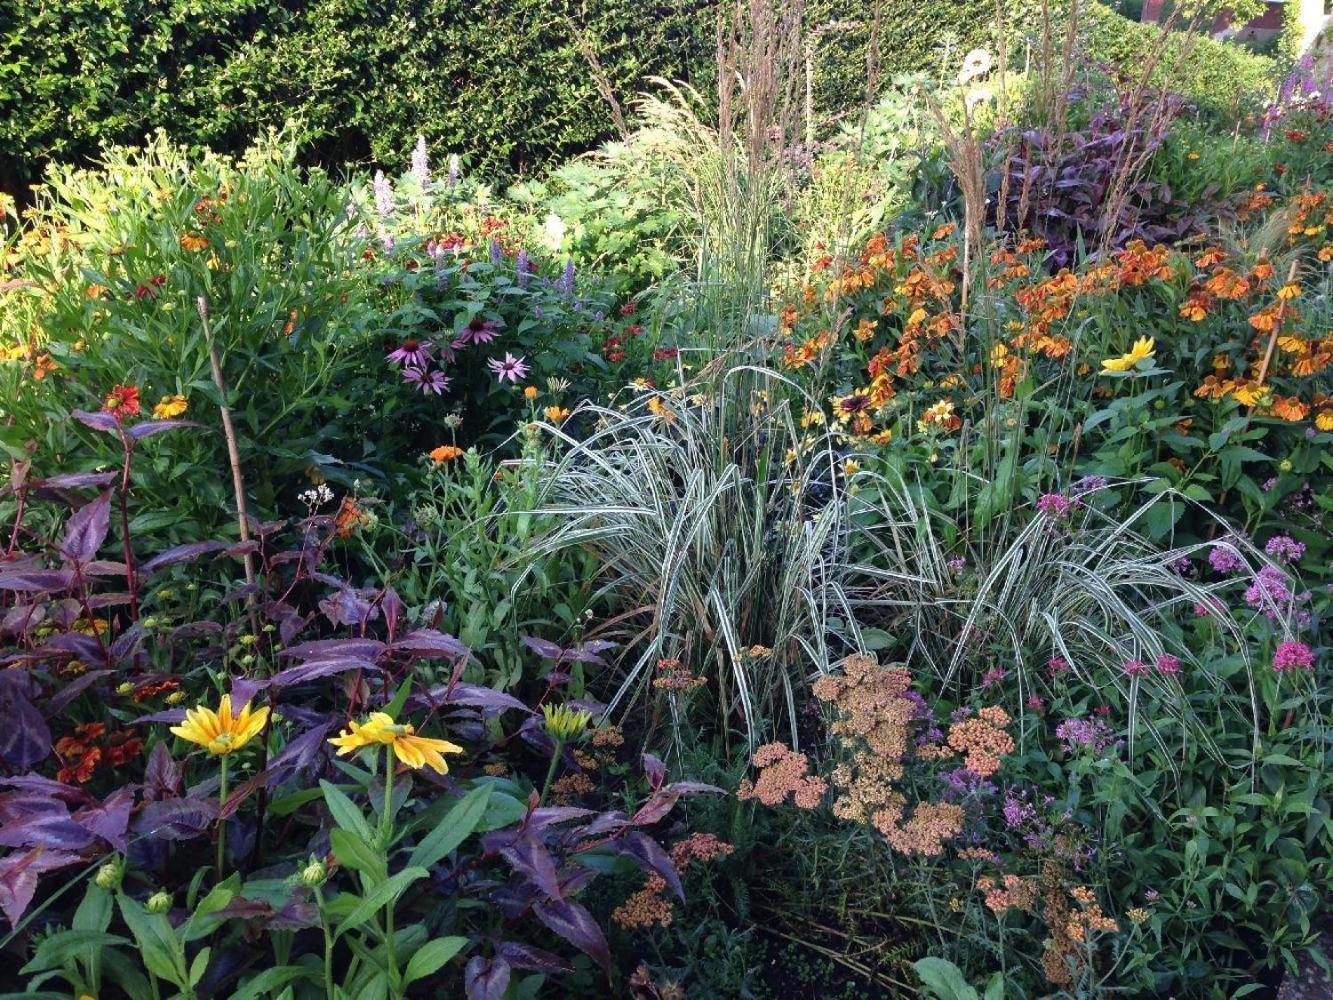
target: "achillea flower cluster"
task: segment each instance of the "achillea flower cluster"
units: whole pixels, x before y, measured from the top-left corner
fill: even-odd
[[[749,779],[743,780],[737,790],[737,797],[742,800],[757,799],[765,805],[774,806],[784,803],[789,797],[798,808],[812,809],[817,807],[828,787],[823,779],[809,773],[809,762],[806,755],[794,752],[783,743],[771,743],[757,748],[752,761],[760,773],[752,783]]]
[[[696,689],[706,684],[706,678],[692,674],[688,667],[684,666],[679,659],[668,658],[658,660],[657,676],[652,683],[653,689],[675,693],[685,693]]]
[[[1037,887],[1030,881],[1015,874],[1004,874],[999,882],[991,876],[983,876],[977,879],[977,888],[982,892],[985,906],[998,916],[1011,909],[1017,909],[1028,913],[1036,908],[1038,897]]]
[[[658,926],[665,928],[671,924],[674,914],[672,903],[666,896],[668,886],[660,874],[652,873],[647,878],[643,887],[613,911],[611,919],[623,929],[630,930]],[[695,833],[673,846],[670,853],[672,862],[678,873],[683,873],[695,862],[708,863],[730,855],[735,847],[711,834]]]
[[[986,777],[993,775],[999,770],[1003,756],[1013,753],[1015,746],[1014,739],[1004,730],[1012,721],[1005,711],[998,706],[989,706],[981,708],[974,717],[960,721],[950,727],[947,742],[952,749],[965,755],[964,765],[976,774]]]
[[[954,803],[918,802],[910,817],[904,818],[907,800],[897,792],[891,794],[885,806],[873,815],[871,823],[886,839],[894,850],[905,855],[936,856],[943,854],[944,842],[955,837],[961,832],[965,815],[963,807]]]

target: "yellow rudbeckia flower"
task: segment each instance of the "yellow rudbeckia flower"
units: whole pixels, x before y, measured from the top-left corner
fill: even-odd
[[[338,755],[343,756],[369,746],[384,745],[391,748],[395,757],[406,766],[417,770],[427,765],[441,775],[449,772],[443,753],[462,753],[464,749],[447,741],[418,736],[411,724],[397,724],[387,713],[374,712],[365,723],[350,722],[350,732],[344,729],[338,737],[329,740],[330,744],[338,747]]]
[[[1107,372],[1124,372],[1133,369],[1142,361],[1151,361],[1155,353],[1155,342],[1154,338],[1140,337],[1134,344],[1130,352],[1119,357],[1106,359],[1102,361],[1103,370]]]
[[[224,695],[216,712],[203,706],[187,710],[185,723],[169,728],[173,734],[203,747],[214,755],[228,755],[242,748],[263,730],[271,710],[266,706],[252,712],[247,702],[238,713],[233,713],[230,695]]]

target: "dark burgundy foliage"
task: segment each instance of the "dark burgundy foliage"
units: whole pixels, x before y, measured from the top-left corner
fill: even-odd
[[[988,178],[991,222],[1003,231],[1041,237],[1049,250],[1050,268],[1073,266],[1082,253],[1092,253],[1104,245],[1117,250],[1136,238],[1150,244],[1173,244],[1203,232],[1210,219],[1200,214],[1197,206],[1209,200],[1177,200],[1167,185],[1143,179],[1140,167],[1166,139],[1172,122],[1186,109],[1183,99],[1150,91],[1101,94],[1087,123],[1061,132],[1047,127],[1002,132],[993,139],[993,148],[1003,156]],[[1001,207],[997,201],[1007,172],[1006,203]],[[1121,188],[1127,193],[1123,199],[1114,196]],[[1076,107],[1085,106],[1083,100],[1069,102]]]

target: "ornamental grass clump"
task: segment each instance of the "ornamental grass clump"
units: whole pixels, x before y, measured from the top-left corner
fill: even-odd
[[[672,693],[654,686],[654,667],[662,660],[680,661],[682,674],[706,679],[706,685],[692,684],[691,705],[714,714],[704,723],[724,733],[737,724],[751,747],[781,724],[797,739],[796,705],[806,677],[828,662],[825,648],[826,624],[840,601],[830,585],[845,537],[845,486],[833,437],[819,428],[803,430],[781,394],[791,386],[780,374],[732,362],[666,394],[650,390],[624,409],[584,405],[578,412],[597,429],[579,441],[557,427],[551,432],[568,446],[563,456],[542,471],[542,493],[535,513],[553,525],[535,546],[538,558],[575,546],[597,554],[602,587],[630,610],[621,619],[626,632],[642,641],[609,700],[608,712],[626,711],[639,699]]]

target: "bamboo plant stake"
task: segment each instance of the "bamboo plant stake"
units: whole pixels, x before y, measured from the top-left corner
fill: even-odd
[[[210,326],[207,299],[203,296],[198,296],[197,303],[208,351],[213,381],[219,392],[221,421],[227,447],[238,519],[239,536],[242,542],[250,541],[248,509],[237,441],[230,409],[226,401],[226,388],[218,354]],[[254,588],[256,579],[252,552],[246,551],[243,558],[247,586]],[[248,600],[253,609],[253,592]]]

